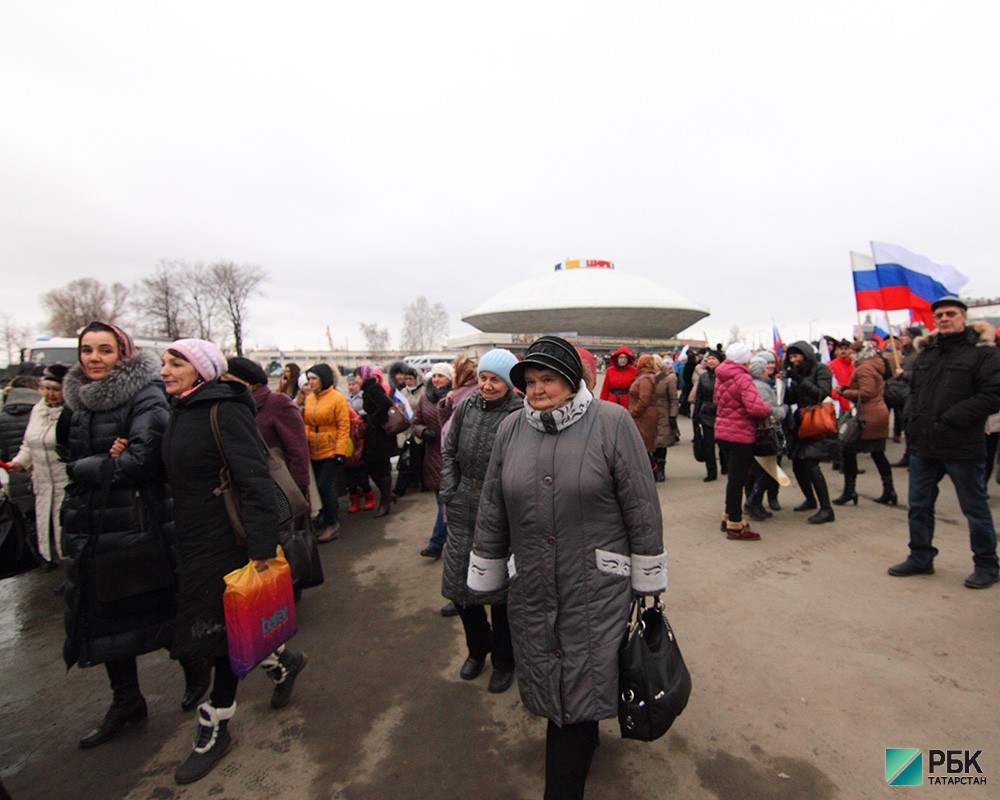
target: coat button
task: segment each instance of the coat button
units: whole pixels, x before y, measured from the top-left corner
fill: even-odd
[[[547,538],[547,542],[550,546],[555,544],[555,538],[551,536]]]
[[[564,713],[563,718],[564,722],[569,723],[571,720],[571,715],[568,713]]]
[[[561,659],[563,656],[563,651],[560,649],[556,649],[554,652],[555,657]]]
[[[553,480],[554,479],[550,476],[546,475],[542,480],[543,484],[547,486],[552,484]]]

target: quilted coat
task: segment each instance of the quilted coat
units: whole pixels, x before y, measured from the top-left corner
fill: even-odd
[[[59,461],[56,448],[56,426],[64,409],[62,405],[51,406],[43,400],[33,407],[21,447],[12,461],[30,472],[31,483],[35,499],[35,515],[39,546],[42,556],[47,560],[55,560],[61,553],[61,542],[60,511],[68,478],[65,465]],[[54,554],[50,548],[50,533],[56,549]]]
[[[10,461],[18,452],[24,438],[32,410],[41,401],[41,396],[37,390],[25,387],[13,387],[7,394],[0,416],[0,460]],[[34,520],[35,504],[31,478],[25,475],[9,475],[8,496],[29,521]]]
[[[161,457],[161,444],[170,414],[154,355],[141,352],[117,361],[105,379],[93,381],[85,376],[79,364],[70,369],[63,381],[64,402],[72,413],[67,432],[68,479],[62,510],[63,548],[69,562],[67,569],[64,659],[66,665],[92,666],[110,659],[133,657],[171,644],[175,606],[175,590],[171,588],[114,603],[98,603],[92,581],[92,555],[131,545],[144,535],[162,535],[173,542],[172,506]],[[102,466],[111,459],[113,465],[112,482],[101,526],[99,500]],[[109,451],[116,437],[128,438],[128,449],[112,460]]]
[[[317,461],[333,458],[337,455],[347,456],[349,447],[350,423],[349,403],[346,397],[333,386],[318,392],[314,391],[306,399],[303,415],[309,448],[310,460]]]
[[[591,402],[580,419],[557,433],[544,433],[530,425],[524,412],[509,416],[500,426],[483,491],[476,528],[473,558],[480,578],[470,573],[470,588],[486,591],[508,585],[508,611],[521,698],[528,710],[559,725],[614,717],[617,710],[618,650],[624,636],[632,593],[658,593],[666,587],[666,559],[663,550],[660,506],[647,455],[633,420],[625,410],[611,403]]]
[[[767,417],[771,412],[771,408],[761,397],[745,364],[740,364],[728,359],[719,364],[715,371],[714,401],[716,406],[715,439],[738,443],[751,444],[755,442],[757,422]]]
[[[274,491],[254,419],[255,405],[249,390],[239,382],[214,380],[200,385],[195,391],[173,402],[173,412],[163,446],[163,456],[174,497],[179,581],[177,622],[172,652],[174,656],[191,655],[212,658],[228,654],[223,606],[224,576],[252,559],[274,558],[278,540],[278,519],[274,504]],[[241,546],[235,538],[222,497],[214,494],[224,462],[211,429],[210,412],[216,403],[220,439],[239,498],[242,519],[247,533],[248,547]]]
[[[440,477],[440,500],[445,505],[448,528],[448,537],[443,553],[442,595],[460,605],[482,605],[506,602],[506,590],[487,595],[470,593],[466,583],[473,538],[482,489],[498,429],[506,417],[523,407],[523,398],[512,390],[498,400],[486,401],[476,389],[454,412],[443,452],[443,464]]]

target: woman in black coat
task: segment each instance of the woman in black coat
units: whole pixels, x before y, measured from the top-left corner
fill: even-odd
[[[391,469],[390,458],[399,454],[396,436],[390,436],[383,431],[382,426],[386,421],[393,404],[375,375],[374,370],[370,365],[363,365],[354,370],[360,381],[365,415],[364,446],[362,457],[369,475],[379,491],[379,504],[374,515],[378,518],[389,513],[392,500],[391,487]]]
[[[798,431],[793,428],[790,446],[793,471],[805,499],[794,511],[816,510],[819,505],[818,511],[807,519],[810,524],[832,523],[835,519],[826,482],[819,465],[820,461],[830,458],[837,449],[836,436],[805,439],[800,439],[794,434]],[[786,373],[790,379],[785,398],[786,403],[798,405],[799,409],[819,404],[831,395],[833,379],[831,371],[827,365],[818,361],[814,349],[806,342],[800,341],[788,346],[786,356]]]
[[[174,775],[178,783],[191,783],[207,774],[230,748],[228,722],[235,712],[238,681],[230,666],[223,601],[225,575],[253,561],[258,571],[269,569],[265,559],[274,558],[278,542],[278,518],[262,440],[256,427],[254,398],[242,382],[218,380],[227,369],[226,359],[212,343],[196,339],[174,341],[164,354],[160,374],[173,401],[173,413],[163,444],[163,455],[175,502],[179,587],[176,629],[172,651],[174,656],[208,658],[214,662],[214,680],[210,700],[199,707],[199,727],[194,750]],[[265,663],[276,685],[271,706],[281,707],[288,701],[294,680],[307,661],[303,654],[282,648],[279,655]],[[237,492],[247,540],[244,544],[236,540],[222,497],[215,494],[222,467],[227,466]],[[216,442],[210,418],[214,407],[223,454]]]
[[[65,406],[73,414],[67,426],[59,425],[60,452],[64,453],[69,481],[61,509],[64,553],[68,560],[67,571],[64,658],[67,667],[105,664],[115,699],[101,724],[80,741],[81,748],[94,747],[114,737],[129,723],[146,719],[147,707],[139,687],[136,656],[170,645],[175,607],[175,586],[168,548],[173,535],[171,503],[161,459],[161,441],[170,415],[154,357],[136,350],[128,334],[116,327],[95,321],[82,330],[78,343],[79,361],[62,380]],[[141,565],[133,559],[134,547],[143,543],[153,547],[152,560]],[[123,452],[119,444],[127,440],[131,445]]]

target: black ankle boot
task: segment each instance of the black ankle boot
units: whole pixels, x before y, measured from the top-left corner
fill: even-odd
[[[835,521],[835,515],[831,507],[826,507],[820,509],[817,513],[811,516],[806,521],[811,524],[820,524]]]
[[[853,490],[849,491],[846,488],[841,495],[831,502],[835,505],[842,506],[852,502],[856,507],[858,503],[858,496],[857,492]]]
[[[146,719],[148,715],[146,704],[141,694],[129,699],[114,701],[105,716],[101,724],[79,741],[79,746],[84,749],[95,747],[110,740],[119,734],[129,722],[140,722]]]
[[[199,723],[193,750],[175,772],[175,781],[179,784],[191,783],[200,779],[209,773],[223,756],[227,754],[231,748],[231,736],[228,730],[228,722],[232,717],[236,708],[236,702],[228,708],[217,709],[209,702],[199,705]]]
[[[774,495],[768,494],[767,504],[771,511],[780,511],[783,510],[778,500],[776,492]]]
[[[893,488],[885,487],[881,496],[874,499],[874,502],[882,504],[896,506],[898,502],[898,499],[896,493]]]
[[[802,503],[792,509],[797,512],[801,512],[805,511],[814,510],[818,507],[815,499],[807,499]]]

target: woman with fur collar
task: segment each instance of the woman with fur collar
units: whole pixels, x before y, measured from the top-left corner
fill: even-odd
[[[172,507],[161,457],[161,442],[170,416],[155,357],[137,350],[126,332],[112,325],[94,321],[81,330],[78,347],[79,361],[63,379],[64,403],[72,414],[64,435],[68,478],[62,510],[64,555],[69,559],[67,569],[64,659],[67,667],[105,665],[114,699],[102,723],[80,741],[81,748],[95,747],[116,736],[128,723],[144,720],[148,711],[138,683],[136,656],[170,646],[176,606],[174,582],[136,595],[121,590],[143,576],[131,574],[121,563],[111,573],[98,567],[145,537],[165,536],[173,542]]]

